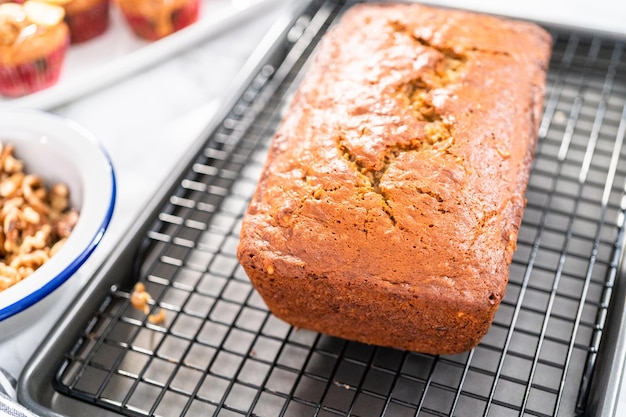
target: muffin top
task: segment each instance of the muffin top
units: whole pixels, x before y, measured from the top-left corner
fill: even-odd
[[[69,42],[69,30],[64,21],[65,10],[60,6],[29,0],[23,4],[11,3],[0,4],[0,64],[19,64],[39,59],[48,55]]]
[[[181,8],[190,2],[190,0],[116,0],[121,7],[126,10],[130,10],[147,17],[152,17],[159,16],[167,12],[171,12]]]
[[[70,16],[76,13],[80,13],[91,9],[103,3],[109,2],[107,0],[46,0],[50,3],[55,3],[63,6],[66,12],[66,14]]]
[[[177,11],[181,9],[193,0],[115,0],[123,12],[132,15],[137,15],[141,16],[145,19],[149,20],[156,33],[160,36],[164,36],[170,33],[174,32],[173,16],[175,16]]]

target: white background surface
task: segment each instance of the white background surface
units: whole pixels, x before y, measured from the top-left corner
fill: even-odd
[[[16,337],[0,344],[0,365],[17,375],[34,350],[93,270],[107,255],[115,243],[155,192],[191,142],[210,119],[217,105],[231,89],[235,75],[263,36],[282,13],[282,2],[247,19],[194,46],[179,52],[137,74],[52,110],[77,121],[90,130],[102,141],[112,157],[118,177],[118,202],[111,226],[102,243],[85,267],[61,289],[62,295],[50,314],[33,323],[25,323],[26,329]],[[521,2],[505,1],[485,1],[439,0],[430,2],[546,21],[557,19],[565,25],[576,25],[626,34],[626,1],[526,0]]]

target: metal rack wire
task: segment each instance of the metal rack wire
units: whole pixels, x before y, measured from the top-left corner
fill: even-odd
[[[128,301],[133,282],[120,282],[106,294],[56,374],[54,386],[61,393],[122,415],[133,416],[419,416],[571,416],[583,410],[622,250],[626,175],[626,60],[622,41],[554,30],[554,49],[539,143],[527,193],[527,205],[505,297],[488,334],[475,350],[454,356],[432,356],[358,344],[292,328],[270,314],[238,264],[235,253],[241,219],[262,168],[268,143],[302,71],[322,34],[347,5],[338,2],[313,2],[286,37],[284,59],[264,66],[218,128],[207,139],[206,146],[147,234],[135,277],[143,282],[154,300],[152,308],[166,310],[166,322],[154,325]]]

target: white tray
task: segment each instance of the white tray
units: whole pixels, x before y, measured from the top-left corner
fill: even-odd
[[[283,0],[202,0],[202,5],[198,22],[161,40],[152,42],[141,40],[132,33],[124,21],[116,5],[112,4],[110,28],[103,35],[82,44],[72,45],[67,55],[59,81],[53,86],[42,91],[18,98],[10,98],[0,97],[0,109],[4,107],[25,107],[43,109],[51,109],[94,91],[154,64],[183,49],[214,35],[220,34],[239,21],[252,16],[262,8]]]

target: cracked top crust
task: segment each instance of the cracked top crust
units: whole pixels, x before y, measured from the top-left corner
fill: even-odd
[[[239,255],[244,266],[252,264],[277,277],[329,277],[349,283],[359,279],[380,281],[403,292],[498,305],[503,295],[523,210],[524,198],[542,105],[545,73],[551,46],[550,35],[535,25],[416,5],[372,5],[352,7],[326,36],[272,143],[267,163],[243,224]]]

